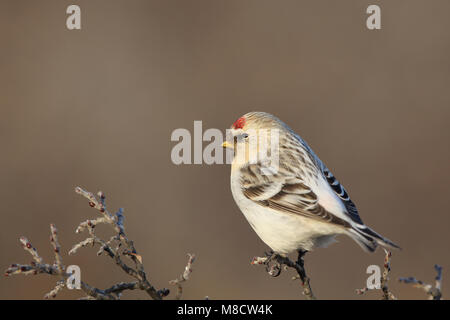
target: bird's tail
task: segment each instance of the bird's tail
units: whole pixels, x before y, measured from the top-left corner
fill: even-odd
[[[350,237],[354,239],[365,251],[374,252],[378,245],[388,248],[392,249],[393,248],[398,249],[402,249],[400,247],[388,239],[375,232],[375,231],[366,226],[363,225],[359,226],[354,226],[348,229]]]

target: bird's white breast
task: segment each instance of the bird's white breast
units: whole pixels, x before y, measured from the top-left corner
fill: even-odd
[[[234,199],[240,209],[254,230],[263,241],[276,252],[286,254],[300,249],[311,250],[315,247],[321,247],[326,246],[334,241],[334,234],[343,233],[341,229],[335,226],[298,215],[281,212],[261,205],[247,198],[243,193],[240,184],[240,176],[239,170],[232,170],[231,179],[231,188]]]

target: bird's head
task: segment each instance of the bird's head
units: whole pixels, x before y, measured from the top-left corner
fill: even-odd
[[[286,129],[284,124],[279,119],[272,115],[264,112],[250,112],[237,119],[232,125],[227,135],[227,140],[221,145],[225,148],[234,150],[233,167],[240,167],[260,161],[266,161],[273,153],[275,148],[279,148],[279,137],[283,134]]]

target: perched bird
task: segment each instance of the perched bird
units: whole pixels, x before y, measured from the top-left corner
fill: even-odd
[[[344,188],[303,139],[277,117],[264,112],[250,112],[239,118],[230,128],[231,136],[223,144],[223,148],[234,148],[234,157],[231,166],[231,190],[236,203],[256,233],[275,253],[284,255],[294,251],[303,252],[309,251],[317,247],[325,247],[334,241],[335,236],[342,234],[348,235],[367,251],[373,252],[378,244],[387,247],[399,248],[396,244],[385,238],[365,225],[359,216],[357,209]],[[261,132],[277,143],[277,167],[271,172],[267,170],[267,164],[275,153],[271,151],[261,155]],[[252,139],[258,141],[258,143],[251,143]],[[273,138],[275,131],[277,139]],[[251,155],[258,155],[257,159]]]

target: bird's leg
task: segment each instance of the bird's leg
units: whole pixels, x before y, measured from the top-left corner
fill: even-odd
[[[298,252],[298,256],[296,264],[297,265],[295,269],[296,269],[299,275],[302,282],[305,283],[306,278],[307,278],[304,266],[304,256],[307,252],[307,250],[299,249]]]
[[[283,264],[287,269],[287,267],[295,269],[298,275],[292,279],[300,279],[302,284],[303,289],[303,293],[306,297],[308,299],[312,300],[316,299],[312,291],[310,284],[310,280],[305,271],[304,264],[304,256],[307,251],[300,249],[298,252],[298,257],[296,262],[290,260],[288,256],[271,251],[265,253],[265,257],[262,258],[258,257],[253,258],[252,264],[263,264],[266,266],[266,270],[271,276],[276,277],[280,275]]]
[[[273,250],[268,251],[264,252],[265,258],[266,256],[267,260],[266,262],[270,261],[270,260],[274,259],[275,255],[276,255]]]
[[[298,251],[298,256],[295,268],[302,282],[303,289],[303,293],[307,298],[311,300],[315,300],[316,299],[312,291],[310,284],[310,280],[306,273],[304,266],[304,256],[307,252],[306,250],[300,249]]]

